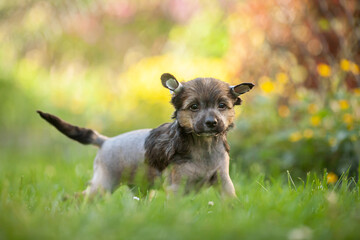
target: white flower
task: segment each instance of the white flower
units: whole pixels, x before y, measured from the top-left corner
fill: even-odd
[[[312,239],[312,229],[306,226],[300,226],[300,227],[292,229],[289,233],[288,235],[288,239],[291,240],[307,240]]]
[[[214,206],[214,202],[213,201],[209,201],[208,204],[210,206]]]
[[[326,198],[331,205],[336,205],[337,201],[338,203],[338,198],[336,193],[333,191],[331,191],[326,197]]]
[[[133,199],[139,201],[141,199],[139,198],[135,196],[134,195]]]

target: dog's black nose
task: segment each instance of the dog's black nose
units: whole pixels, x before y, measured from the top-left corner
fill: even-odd
[[[214,128],[216,127],[218,122],[217,122],[216,118],[210,117],[206,119],[205,123],[208,128]]]

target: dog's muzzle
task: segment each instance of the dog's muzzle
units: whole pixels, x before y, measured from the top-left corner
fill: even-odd
[[[225,131],[223,124],[214,118],[207,118],[202,125],[202,126],[197,129],[194,129],[197,136],[209,137],[212,136],[217,136]]]

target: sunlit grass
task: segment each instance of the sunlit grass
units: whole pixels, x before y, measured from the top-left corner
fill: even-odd
[[[161,188],[146,195],[138,195],[124,186],[119,188],[114,194],[89,202],[71,197],[73,193],[83,189],[91,175],[91,166],[93,151],[76,151],[70,146],[71,154],[54,149],[54,154],[45,150],[25,154],[8,151],[0,163],[0,237],[6,239],[19,238],[23,239],[46,238],[109,239],[227,239],[356,239],[360,237],[359,224],[360,203],[359,186],[344,178],[337,182],[333,173],[322,176],[309,173],[307,179],[297,179],[292,177],[291,173],[282,173],[278,176],[264,178],[264,174],[248,174],[232,165],[231,170],[238,196],[237,200],[222,199],[214,188],[205,189],[198,194],[169,199]],[[69,197],[65,201],[64,196]]]

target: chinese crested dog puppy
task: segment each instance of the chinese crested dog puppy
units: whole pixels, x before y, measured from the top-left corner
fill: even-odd
[[[138,168],[145,167],[147,179],[150,183],[163,172],[167,171],[167,191],[175,193],[179,190],[181,183],[185,183],[185,192],[198,189],[204,185],[210,185],[220,182],[222,194],[230,196],[236,196],[234,187],[229,174],[229,148],[226,137],[228,131],[232,128],[235,114],[234,107],[241,104],[240,95],[245,93],[252,89],[254,85],[250,83],[244,83],[234,86],[213,78],[199,78],[186,82],[179,83],[173,75],[166,73],[161,76],[162,85],[170,90],[172,94],[171,102],[175,109],[173,123],[165,123],[154,129],[143,129],[129,132],[110,138],[102,135],[93,130],[74,126],[50,114],[39,111],[40,116],[55,127],[66,136],[83,144],[91,144],[97,146],[99,150],[94,161],[94,172],[89,186],[83,193],[92,195],[100,191],[114,191],[123,180],[130,184]]]

